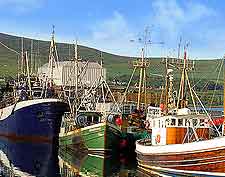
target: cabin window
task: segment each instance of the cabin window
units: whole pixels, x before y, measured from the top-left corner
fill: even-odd
[[[170,126],[170,119],[166,119],[165,124],[167,125],[165,126]]]
[[[175,126],[176,124],[176,119],[171,119],[171,126]]]
[[[93,121],[94,123],[98,123],[99,121],[99,117],[95,116],[94,115]]]
[[[87,122],[93,122],[92,116],[87,116]]]
[[[178,119],[178,126],[183,126],[183,119]]]
[[[200,119],[200,126],[204,126],[205,120],[204,119]]]
[[[186,126],[190,126],[189,120],[185,119],[185,124]]]
[[[194,119],[192,120],[193,126],[197,126],[198,124],[198,120],[196,119]]]

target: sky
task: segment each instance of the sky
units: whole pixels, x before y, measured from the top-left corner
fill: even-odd
[[[191,58],[222,58],[225,52],[225,1],[211,0],[78,0],[0,0],[0,32],[10,34],[45,40],[50,40],[52,25],[55,26],[56,42],[66,42],[73,43],[76,38],[79,44],[99,49],[110,53],[128,56],[140,56],[140,51],[144,44],[139,40],[143,41],[145,29],[149,31],[146,39],[152,43],[147,45],[147,56],[177,56],[178,50],[178,45],[181,37],[181,49],[188,43],[188,56]]]

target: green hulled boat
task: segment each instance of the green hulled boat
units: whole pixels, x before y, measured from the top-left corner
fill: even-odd
[[[109,153],[115,153],[119,150],[119,145],[122,133],[120,126],[115,123],[115,121],[111,121],[105,120],[105,122],[98,121],[98,122],[95,121],[89,122],[89,125],[83,127],[77,128],[77,126],[68,126],[61,129],[61,132],[59,136],[59,142],[60,146],[68,147],[72,149],[75,147],[76,149],[78,145],[80,148],[84,148],[88,150],[89,152],[94,153],[100,154]],[[103,120],[100,117],[99,120]]]
[[[119,127],[111,123],[107,122],[103,123],[100,123],[86,127],[82,128],[81,131],[81,135],[87,149],[93,153],[98,153],[111,152],[113,153],[117,151],[119,147],[119,142],[121,135],[121,131]]]

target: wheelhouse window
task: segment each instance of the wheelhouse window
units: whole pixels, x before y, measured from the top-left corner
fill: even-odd
[[[183,126],[183,119],[178,119],[178,126]]]
[[[176,124],[176,120],[177,119],[173,118],[171,120],[171,126],[175,126]]]
[[[193,126],[197,126],[198,124],[198,119],[192,119]]]

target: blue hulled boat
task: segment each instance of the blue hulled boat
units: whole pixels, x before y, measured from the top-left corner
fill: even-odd
[[[44,141],[52,141],[57,138],[59,134],[62,117],[64,113],[68,109],[68,105],[62,101],[58,99],[48,98],[40,99],[27,100],[18,102],[11,105],[0,108],[0,136],[2,136],[18,140]]]

